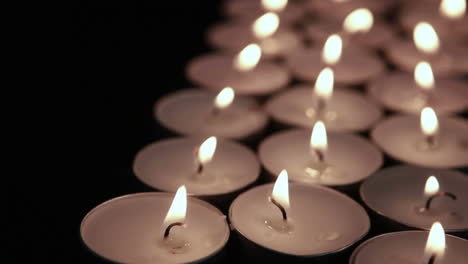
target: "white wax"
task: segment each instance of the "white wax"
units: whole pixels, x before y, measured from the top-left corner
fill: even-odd
[[[369,239],[356,248],[350,260],[349,264],[373,264],[377,263],[386,264],[420,264],[427,260],[427,256],[424,255],[425,247],[429,232],[421,231],[405,231],[385,234]],[[436,264],[465,264],[468,257],[468,241],[454,236],[445,235],[446,245],[445,252],[442,258],[436,260]]]
[[[277,133],[265,139],[259,146],[259,157],[261,162],[267,171],[273,175],[278,175],[282,169],[287,169],[290,180],[314,184],[330,185],[332,186],[352,184],[361,181],[377,170],[382,164],[383,160],[381,152],[369,142],[360,136],[349,134],[328,132],[328,148],[325,154],[325,162],[331,171],[331,175],[311,175],[307,168],[316,169],[309,164],[317,159],[316,155],[310,152],[310,145],[311,129],[293,129]]]
[[[222,140],[218,139],[217,146],[214,156],[210,163],[206,164],[200,177],[201,180],[194,180],[197,168],[195,150],[207,137],[191,137],[189,138],[175,138],[162,140],[149,145],[142,149],[136,156],[133,166],[134,173],[140,180],[150,186],[159,190],[174,192],[182,185],[185,185],[188,193],[196,195],[216,195],[228,193],[238,190],[252,183],[258,178],[260,171],[260,166],[256,156],[252,151],[238,143],[227,140]]]
[[[468,192],[468,175],[452,170],[430,169],[405,165],[401,165],[382,170],[365,180],[361,187],[360,193],[363,200],[366,204],[376,212],[398,222],[411,227],[429,230],[435,221],[440,221],[446,232],[459,232],[468,230]],[[420,208],[424,208],[427,198],[423,195],[426,181],[429,176],[435,176],[440,184],[440,191],[450,192],[456,195],[457,199],[453,200],[449,198],[438,198],[434,199],[429,211],[423,212],[418,211]]]
[[[327,104],[325,112],[325,118],[321,118],[329,131],[360,131],[365,130],[381,118],[382,114],[381,110],[371,101],[362,96],[358,93],[344,88],[335,88],[333,95]],[[265,110],[275,119],[282,123],[308,128],[312,128],[317,119],[315,115],[307,115],[308,111],[314,108],[314,103],[316,99],[313,94],[313,85],[305,85],[303,84],[294,86],[275,96],[268,101],[265,106]]]
[[[224,12],[227,16],[231,17],[236,20],[245,21],[250,23],[268,11],[263,8],[260,0],[229,0],[224,2]],[[293,1],[288,1],[288,3],[284,10],[278,12],[280,19],[281,23],[286,23],[290,24],[298,21],[303,18],[305,12],[301,5],[296,3]]]
[[[218,24],[211,28],[207,33],[208,42],[216,48],[230,52],[238,52],[250,43],[258,43],[260,46],[265,57],[271,57],[286,54],[303,45],[300,36],[290,28],[286,27],[280,27],[277,32],[270,37],[259,40],[253,36],[251,24],[235,22]]]
[[[390,73],[373,80],[368,86],[368,93],[375,99],[383,105],[388,108],[395,111],[413,114],[420,114],[422,108],[426,106],[428,101],[431,107],[439,114],[447,114],[465,111],[468,107],[468,93],[467,84],[460,80],[455,79],[439,78],[436,79],[436,86],[431,93],[429,101],[421,88],[416,85],[413,75],[406,73]]]
[[[104,258],[121,263],[184,263],[198,261],[209,257],[221,250],[228,241],[229,233],[229,228],[225,217],[219,210],[207,203],[189,196],[186,220],[184,222],[187,226],[186,228],[174,227],[169,235],[175,234],[190,243],[190,248],[184,253],[173,254],[161,244],[164,231],[163,222],[175,194],[165,193],[138,193],[115,198],[103,203],[89,212],[81,223],[81,236],[85,244],[93,251]]]
[[[381,22],[378,22],[373,25],[369,32],[364,33],[360,33],[353,35],[347,35],[344,37],[349,39],[350,44],[372,48],[381,48],[382,45],[394,37],[395,35],[394,31],[387,25]],[[336,21],[320,20],[307,25],[306,30],[307,35],[311,40],[316,41],[320,43],[324,43],[329,36],[336,33],[343,31],[342,21]],[[344,36],[342,33],[340,35]]]
[[[425,143],[425,138],[421,131],[419,116],[394,116],[378,123],[371,133],[372,140],[386,153],[396,159],[412,164],[426,167],[437,168],[447,168],[468,166],[468,122],[463,119],[452,117],[439,117],[439,135],[436,137],[437,145],[434,149],[426,149],[423,147]]]
[[[256,101],[252,98],[240,96],[236,96],[232,104],[225,109],[220,110],[217,114],[213,114],[214,102],[215,94],[206,91],[194,89],[188,89],[176,92],[163,97],[156,102],[154,109],[155,118],[163,125],[178,134],[189,135],[193,135],[216,136],[237,139],[243,139],[262,130],[268,124],[268,117],[259,107]]]
[[[219,91],[228,85],[233,88],[237,94],[259,95],[263,95],[271,93],[285,87],[290,82],[290,75],[286,68],[278,64],[261,60],[259,64],[252,70],[248,72],[239,72],[233,68],[233,56],[220,54],[211,54],[198,57],[191,61],[187,67],[187,74],[190,80],[200,85],[201,87],[210,89],[215,91]]]
[[[238,196],[231,205],[229,214],[232,227],[249,240],[263,247],[286,254],[302,256],[313,256],[336,252],[350,246],[359,240],[368,232],[370,225],[369,217],[361,206],[343,194],[325,187],[304,185],[294,183],[289,185],[290,205],[288,212],[288,220],[291,227],[290,233],[282,233],[270,228],[265,224],[265,220],[271,221],[282,220],[280,210],[267,200],[273,190],[273,184],[262,185],[249,190]]]
[[[374,54],[360,49],[348,46],[349,47],[344,47],[341,59],[337,64],[333,66],[335,82],[341,84],[361,84],[381,74],[385,69],[383,62]],[[299,49],[291,53],[287,57],[287,64],[294,76],[302,80],[309,81],[314,81],[322,69],[327,66],[322,61],[321,55],[322,51],[322,46],[316,46],[318,47]]]

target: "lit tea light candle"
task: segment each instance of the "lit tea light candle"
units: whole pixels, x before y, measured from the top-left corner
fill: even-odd
[[[225,217],[219,210],[207,203],[191,197],[187,200],[185,188],[180,187],[172,201],[173,194],[167,193],[140,193],[122,196],[105,202],[93,209],[86,215],[81,224],[81,237],[87,247],[93,252],[107,260],[119,263],[183,263],[202,262],[206,260],[213,260],[220,257],[219,253],[227,243],[229,236],[229,228]]]
[[[440,48],[440,42],[438,34],[428,22],[421,21],[414,27],[413,36],[414,44],[409,41],[403,40],[398,40],[391,43],[386,47],[386,53],[391,62],[398,66],[401,69],[408,72],[412,72],[419,61],[426,61],[430,63],[433,71],[436,76],[446,76],[454,73],[458,70],[454,68],[456,58],[451,54],[447,48],[443,49]]]
[[[188,78],[202,87],[212,90],[218,91],[227,86],[232,87],[238,95],[263,95],[271,93],[284,87],[290,80],[290,76],[287,70],[281,66],[272,62],[260,61],[262,51],[259,45],[255,44],[249,44],[235,56],[218,53],[200,56],[192,60],[187,67],[187,72]]]
[[[468,165],[468,121],[454,117],[441,117],[439,121],[433,109],[428,106],[422,109],[419,123],[417,117],[411,116],[394,116],[382,121],[375,126],[371,133],[372,138],[377,145],[387,154],[396,159],[416,165],[438,168],[463,167]]]
[[[429,230],[433,221],[440,221],[450,233],[467,235],[468,229],[468,209],[466,205],[468,198],[466,191],[468,187],[468,179],[467,175],[454,170],[438,169],[431,169],[406,165],[400,165],[380,170],[365,180],[360,188],[360,194],[363,201],[378,217],[374,220],[380,222],[380,227],[386,231],[398,231],[394,229],[408,229],[413,228]],[[380,221],[382,217],[390,221],[390,225],[385,225],[386,221]]]
[[[228,138],[246,140],[261,134],[268,122],[268,117],[260,108],[255,99],[243,96],[236,96],[233,88],[226,87],[216,95],[209,92],[197,89],[191,89],[183,90],[164,96],[157,101],[154,107],[154,114],[156,119],[164,126],[177,134],[188,135],[218,136]]]
[[[330,35],[338,32],[345,39],[345,43],[372,48],[379,48],[388,41],[393,38],[394,34],[393,30],[389,28],[386,24],[379,22],[375,23],[372,13],[366,8],[359,8],[352,11],[351,13],[347,15],[343,22],[340,22],[332,20],[320,20],[307,25],[306,30],[308,37],[312,40],[318,42],[322,42]]]
[[[382,165],[382,155],[379,150],[366,140],[358,136],[349,134],[337,133],[327,133],[323,122],[320,121],[315,123],[314,127],[312,131],[304,129],[294,129],[274,134],[263,141],[259,147],[259,157],[262,164],[272,177],[276,176],[283,168],[287,170],[292,181],[301,182],[311,184],[318,184],[330,186],[345,190],[353,191],[355,185],[374,172]]]
[[[250,23],[266,12],[273,12],[277,13],[280,17],[281,21],[287,24],[293,24],[299,21],[303,18],[305,12],[301,5],[297,3],[286,0],[231,0],[229,1],[225,1],[224,10],[225,14],[230,17],[238,21],[242,21]]]
[[[288,185],[286,171],[282,170],[275,184],[269,184],[258,186],[247,191],[238,196],[231,205],[229,212],[232,227],[241,238],[241,255],[246,257],[256,256],[265,261],[275,260],[277,264],[282,261],[291,262],[307,259],[314,261],[328,260],[341,253],[358,241],[368,232],[370,225],[369,219],[364,209],[351,199],[340,193],[325,187],[293,183]]]
[[[285,54],[302,45],[301,40],[296,33],[287,27],[283,27],[279,28],[280,22],[278,15],[272,12],[268,12],[257,19],[252,25],[245,23],[234,22],[218,24],[209,30],[207,34],[208,42],[215,47],[230,52],[236,52],[250,43],[255,42],[259,44],[265,57],[273,57]]]
[[[302,80],[309,81],[314,81],[320,72],[324,67],[329,66],[333,69],[335,82],[341,84],[361,84],[378,75],[384,71],[384,65],[374,54],[357,48],[346,47],[346,51],[342,52],[343,46],[342,38],[338,34],[334,34],[328,37],[322,49],[316,47],[299,49],[288,54],[287,59],[287,64],[291,70],[294,76]]]
[[[138,179],[154,189],[173,192],[181,185],[185,185],[189,193],[200,197],[222,207],[239,191],[256,181],[260,173],[260,166],[255,154],[247,148],[237,143],[227,140],[217,140],[214,136],[203,141],[196,137],[189,138],[172,138],[153,143],[145,147],[136,155],[133,166],[133,170]]]
[[[451,263],[462,264],[468,256],[468,241],[451,235],[445,235],[443,229],[439,223],[434,223],[434,226],[429,233],[426,231],[409,231],[389,233],[374,237],[366,241],[357,247],[354,251],[349,262],[351,264],[394,263],[419,263],[432,264]]]
[[[367,90],[370,95],[380,103],[389,109],[400,112],[412,114],[419,114],[422,108],[426,106],[430,106],[436,110],[438,114],[448,114],[457,112],[461,112],[468,108],[468,91],[464,82],[460,80],[454,79],[438,78],[436,82],[433,74],[431,65],[428,62],[422,61],[416,65],[413,78],[408,74],[402,73],[394,73],[383,75],[377,78],[370,83]]]

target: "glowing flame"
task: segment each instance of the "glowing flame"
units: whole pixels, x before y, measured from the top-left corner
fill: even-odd
[[[312,150],[318,150],[322,152],[326,151],[328,146],[327,139],[326,127],[322,121],[317,121],[319,122],[316,122],[313,128],[310,140],[310,146]]]
[[[421,112],[420,121],[421,128],[423,133],[428,136],[430,136],[435,135],[438,131],[439,125],[437,116],[434,110],[430,107],[424,107]]]
[[[423,88],[425,90],[431,90],[434,86],[435,80],[434,82],[434,77],[431,66],[428,62],[422,61],[417,64],[415,68],[414,74],[414,78],[419,87]]]
[[[443,255],[445,250],[445,235],[444,230],[440,222],[434,222],[429,233],[428,239],[426,245],[425,251],[427,255],[432,256],[430,255],[435,255],[439,257]]]
[[[185,219],[187,207],[187,192],[185,186],[180,186],[182,187],[179,187],[175,195],[171,205],[166,216],[164,220],[164,224],[165,226],[178,222],[183,222]]]
[[[215,101],[215,106],[219,109],[224,109],[231,105],[234,99],[235,95],[234,90],[230,87],[226,87],[216,96]]]
[[[326,66],[319,74],[315,83],[314,93],[320,98],[327,100],[332,96],[334,83],[334,75],[333,70],[327,67]]]
[[[256,67],[261,57],[261,49],[259,45],[255,44],[249,44],[242,50],[240,52],[236,57],[234,61],[234,67],[239,71],[244,72],[249,71]]]
[[[333,65],[337,63],[340,60],[342,52],[342,40],[340,36],[336,34],[333,34],[327,38],[322,51],[322,59],[325,63],[329,65]]]
[[[288,0],[262,0],[262,4],[263,8],[269,11],[277,12],[281,12],[286,6],[288,2]]]
[[[425,184],[424,193],[427,196],[431,196],[439,192],[439,183],[436,177],[434,176],[430,176],[427,180]]]
[[[465,0],[442,0],[440,6],[439,10],[442,15],[450,19],[458,19],[464,16],[464,15],[466,11],[466,4]]]
[[[286,170],[282,170],[279,175],[274,185],[274,187],[272,193],[272,198],[273,198],[285,208],[290,208],[289,195],[288,178],[288,174]]]
[[[198,152],[198,160],[201,164],[205,164],[211,161],[214,155],[216,149],[217,141],[216,137],[212,136],[205,140],[200,146]]]
[[[345,19],[343,23],[343,27],[346,32],[351,33],[364,32],[364,33],[369,31],[372,27],[373,23],[373,16],[369,9],[365,8],[358,8],[349,14]]]
[[[252,27],[255,37],[260,38],[258,39],[266,38],[274,34],[278,28],[279,24],[279,19],[278,15],[272,12],[268,12],[260,17],[253,23]]]
[[[434,29],[429,23],[425,22],[419,22],[415,27],[413,34],[413,39],[416,46],[421,52],[429,54],[433,54],[437,52],[439,48],[440,44],[439,37]]]

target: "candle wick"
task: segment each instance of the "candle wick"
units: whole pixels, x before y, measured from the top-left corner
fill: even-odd
[[[316,148],[315,153],[316,155],[319,163],[323,163],[325,158],[324,157],[324,153],[321,151],[317,149]]]
[[[432,256],[431,254],[430,260],[429,258],[428,264],[434,264],[436,259],[436,255],[434,253]]]
[[[429,135],[427,136],[426,137],[426,141],[429,146],[432,147],[435,145],[435,135]]]
[[[316,120],[321,119],[322,116],[325,108],[326,106],[325,100],[322,98],[318,98],[318,99],[316,107]]]
[[[438,197],[448,197],[452,199],[453,200],[457,200],[457,196],[452,193],[448,192],[439,192],[433,195],[428,198],[425,204],[425,210],[429,210],[433,200]]]
[[[197,174],[201,174],[203,171],[204,167],[202,163],[200,162],[198,162],[197,170]]]
[[[220,109],[218,107],[214,106],[211,111],[211,115],[216,116],[218,116],[220,112]]]
[[[274,205],[278,207],[278,208],[281,212],[283,220],[286,221],[287,221],[287,214],[285,208],[272,197],[269,197],[269,201],[274,204]]]
[[[164,233],[163,238],[166,239],[168,238],[171,230],[174,226],[186,226],[183,223],[179,222],[174,222],[176,223],[173,223],[167,226],[167,228],[166,228]]]

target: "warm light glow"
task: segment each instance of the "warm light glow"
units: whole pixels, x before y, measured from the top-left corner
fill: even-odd
[[[350,1],[348,0],[331,0],[334,2],[340,3]]]
[[[175,195],[171,205],[166,216],[164,220],[164,225],[166,226],[175,223],[179,222],[183,222],[185,219],[187,207],[187,192],[185,186],[180,186],[182,187],[179,187]]]
[[[439,183],[436,177],[434,176],[430,176],[427,180],[425,184],[424,193],[427,196],[431,196],[439,192]]]
[[[253,31],[255,36],[256,37],[260,39],[269,37],[275,33],[278,28],[279,24],[279,19],[278,15],[272,12],[268,12],[260,17],[253,23],[252,28]]]
[[[322,121],[317,121],[319,122],[316,122],[313,128],[310,140],[310,146],[312,150],[318,150],[322,152],[326,151],[328,146],[327,139],[326,127]]]
[[[337,63],[340,60],[342,52],[342,40],[340,36],[336,34],[333,34],[327,38],[322,51],[322,59],[325,63],[329,65],[333,65]]]
[[[250,44],[247,46],[242,50],[240,52],[236,57],[234,60],[234,67],[239,71],[244,72],[249,71],[256,67],[261,57],[261,49],[259,45],[255,44]]]
[[[277,12],[281,12],[286,6],[288,2],[288,0],[262,0],[262,4],[263,8],[269,11]]]
[[[436,134],[438,130],[439,127],[438,120],[437,116],[434,110],[430,107],[424,107],[421,112],[420,121],[421,128],[423,133],[427,136],[431,136]]]
[[[289,195],[288,178],[288,174],[286,170],[282,170],[279,175],[274,185],[274,187],[272,193],[272,198],[273,198],[285,208],[290,208]]]
[[[450,19],[458,19],[464,16],[466,11],[466,0],[442,0],[440,6],[439,10],[442,15]]]
[[[372,27],[373,23],[373,16],[369,9],[365,8],[358,8],[349,14],[345,19],[343,23],[343,27],[346,32],[351,33],[364,32],[364,33],[369,31]]]
[[[432,225],[427,241],[425,251],[428,256],[435,255],[440,258],[444,253],[445,249],[445,235],[444,230],[440,222],[436,222]]]
[[[201,164],[205,164],[211,161],[214,155],[216,149],[217,141],[216,137],[212,136],[205,140],[200,146],[198,152],[198,160]]]
[[[322,99],[327,100],[332,96],[334,83],[334,76],[333,71],[331,68],[325,67],[319,74],[315,83],[315,86],[314,91],[315,95]]]
[[[428,62],[422,61],[417,64],[415,68],[414,75],[415,82],[417,83],[419,87],[423,88],[425,90],[431,90],[434,86],[435,80],[434,82],[434,77],[431,66]]]
[[[425,22],[419,22],[415,27],[413,34],[413,39],[415,44],[419,51],[429,54],[433,54],[437,52],[440,46],[439,39],[438,35],[434,29],[429,23]]]
[[[216,96],[215,100],[215,104],[216,108],[220,109],[224,109],[231,105],[234,99],[235,95],[234,90],[230,87],[226,87]]]

